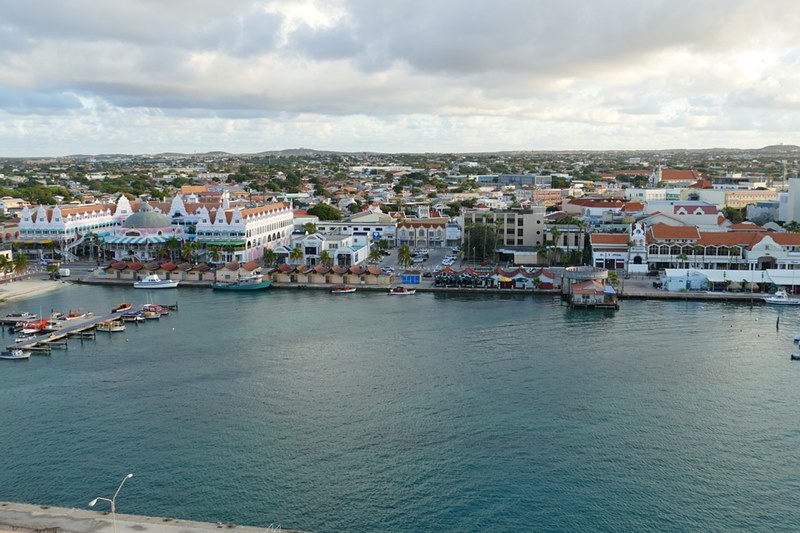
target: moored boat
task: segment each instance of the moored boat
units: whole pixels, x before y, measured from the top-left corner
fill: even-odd
[[[124,312],[132,308],[132,304],[127,302],[124,302],[119,304],[112,309],[112,313]]]
[[[355,287],[351,287],[347,285],[343,285],[330,290],[331,294],[347,294],[356,292],[356,288]]]
[[[124,312],[120,316],[121,320],[125,322],[140,322],[145,320],[144,314],[140,311],[135,311],[129,310]]]
[[[231,282],[217,282],[212,285],[212,289],[219,290],[259,290],[269,288],[272,282],[271,280],[265,280],[262,275],[254,275],[252,276],[243,277]]]
[[[800,305],[800,298],[794,297],[790,297],[785,289],[779,289],[772,295],[763,297],[764,301],[769,304],[780,305]]]
[[[151,274],[140,280],[134,282],[133,286],[134,288],[157,289],[162,289],[177,288],[180,281],[176,280],[160,279],[158,275],[155,274]]]
[[[47,328],[49,321],[50,323],[51,318],[46,318],[42,319],[36,320],[26,322],[23,326],[21,332],[25,335],[33,335],[41,333]]]
[[[125,331],[126,327],[122,320],[111,319],[113,320],[108,320],[99,322],[96,327],[97,331],[106,332],[120,332]]]
[[[800,354],[795,353],[791,353],[793,354],[790,354],[790,360],[800,361]]]
[[[0,359],[11,360],[18,360],[29,359],[31,355],[31,351],[24,351],[20,349],[13,349],[7,352],[0,352]]]
[[[400,286],[389,289],[388,295],[412,295],[416,293],[416,289],[409,289],[403,286]]]

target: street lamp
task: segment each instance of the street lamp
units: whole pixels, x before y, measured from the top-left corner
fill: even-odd
[[[111,499],[102,497],[98,497],[89,502],[89,507],[94,507],[99,500],[109,502],[111,506],[112,520],[113,529],[114,533],[116,533],[115,510],[115,502],[116,498],[125,482],[129,479],[133,477],[133,473],[128,473],[122,480],[118,488]]]

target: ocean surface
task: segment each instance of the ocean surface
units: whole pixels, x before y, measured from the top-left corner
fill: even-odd
[[[99,334],[95,340],[70,339],[68,349],[22,362],[0,361],[0,499],[83,508],[96,496],[110,497],[125,474],[134,472],[117,499],[118,512],[318,531],[797,531],[800,527],[800,362],[790,362],[793,335],[800,332],[798,309],[723,303],[625,301],[620,311],[571,311],[555,297],[354,294],[334,296],[322,292],[272,290],[252,295],[187,288],[165,291],[69,285],[44,297],[0,306],[0,312],[81,309],[104,313],[119,301],[179,303],[179,311],[119,334]]]

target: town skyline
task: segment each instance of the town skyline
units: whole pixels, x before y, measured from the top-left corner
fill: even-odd
[[[178,1],[165,4],[117,0],[101,4],[85,0],[66,4],[0,2],[4,23],[0,31],[0,157],[26,157],[116,153],[207,152],[250,153],[298,145],[339,152],[412,153],[481,153],[507,151],[710,149],[717,147],[746,148],[796,142],[800,121],[797,64],[800,59],[799,6],[785,0],[762,5],[748,0],[633,4],[609,0],[555,5],[547,2],[474,2],[467,6],[446,0],[431,5],[414,2],[376,4],[354,0],[231,2],[220,5]]]

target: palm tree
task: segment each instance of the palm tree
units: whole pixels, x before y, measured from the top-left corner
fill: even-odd
[[[276,260],[276,255],[274,250],[268,248],[264,250],[263,257],[264,264],[267,266],[271,266],[275,264]]]
[[[404,245],[399,248],[398,253],[398,264],[404,267],[407,267],[413,264],[412,251],[408,245]]]
[[[218,247],[216,246],[208,246],[207,249],[208,255],[210,260],[215,263],[220,261],[221,257],[221,255]]]
[[[17,253],[13,259],[13,269],[15,273],[19,274],[23,272],[28,266],[28,260],[26,256],[21,253]]]
[[[550,230],[550,232],[552,239],[552,259],[550,263],[551,265],[555,263],[558,257],[558,253],[560,249],[558,245],[558,240],[562,233],[557,227],[553,226]]]
[[[170,260],[174,260],[175,258],[173,251],[181,249],[181,242],[174,236],[170,236],[164,243],[164,249],[168,250]]]
[[[325,266],[329,266],[331,265],[333,261],[333,257],[332,256],[328,250],[324,250],[319,254],[320,262]]]
[[[195,242],[185,242],[180,248],[180,256],[182,260],[192,263],[194,258],[197,245]]]
[[[13,261],[4,255],[0,255],[0,272],[2,272],[4,278],[13,268]]]
[[[294,247],[291,251],[289,255],[289,260],[298,263],[302,263],[304,256],[303,251],[298,247]]]
[[[376,263],[381,261],[383,257],[383,256],[379,248],[373,248],[370,252],[368,257],[368,261],[369,260]]]

